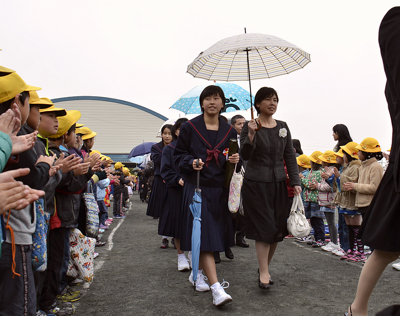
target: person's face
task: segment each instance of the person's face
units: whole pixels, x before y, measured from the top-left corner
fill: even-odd
[[[41,114],[41,116],[40,123],[38,129],[39,133],[44,137],[48,137],[57,133],[58,127],[58,120],[56,115],[55,112],[45,112]]]
[[[272,116],[276,112],[278,104],[278,100],[276,95],[272,95],[274,96],[267,97],[259,103],[255,105],[259,108],[261,114],[267,115],[268,116]]]
[[[17,104],[21,113],[21,125],[25,124],[30,112],[29,100],[29,96],[27,96],[23,104],[21,102],[19,97]]]
[[[29,115],[26,121],[27,125],[35,130],[37,130],[40,123],[40,117],[41,117],[39,109],[40,109],[40,106],[38,105],[32,105],[30,109]]]
[[[220,111],[223,109],[224,105],[223,101],[219,94],[214,94],[216,95],[209,96],[205,98],[204,99],[201,106],[204,110],[204,113],[208,115],[214,116],[215,115],[219,115]]]
[[[67,146],[68,150],[70,148],[74,148],[76,145],[76,137],[75,130],[74,130],[68,134],[67,132],[64,137],[64,141]]]
[[[172,139],[172,137],[171,132],[169,128],[165,128],[162,134],[162,137],[164,144],[168,144],[171,143]]]
[[[343,165],[345,163],[349,163],[344,160],[348,160],[347,159],[346,155],[343,155],[343,158],[338,156],[336,156],[336,160],[337,164]]]
[[[89,150],[93,148],[94,144],[94,136],[93,138],[87,139],[86,142],[86,146]]]
[[[240,118],[238,119],[237,119],[234,125],[234,127],[236,130],[239,136],[246,120],[244,118]]]
[[[76,148],[81,149],[83,144],[83,141],[81,135],[76,135]]]
[[[339,140],[339,137],[337,132],[333,132],[332,137],[333,135],[334,140],[337,141]]]
[[[175,129],[175,133],[176,137],[179,137],[180,129],[179,127],[176,131]]]
[[[330,165],[328,163],[321,161],[322,167],[327,167]]]
[[[363,161],[367,158],[366,157],[362,151],[358,151],[358,156],[361,161]]]

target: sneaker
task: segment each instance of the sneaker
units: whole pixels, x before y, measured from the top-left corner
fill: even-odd
[[[126,216],[122,211],[120,215],[118,215],[122,218],[125,218]]]
[[[96,242],[95,247],[103,246],[107,243],[99,240],[97,241]]]
[[[162,241],[160,248],[164,249],[168,248],[169,242],[167,238],[163,238]]]
[[[187,258],[186,257],[182,257],[178,256],[178,271],[186,271],[190,270],[189,262]]]
[[[335,244],[331,242],[330,242],[326,245],[321,247],[322,250],[331,252],[338,249],[339,248],[341,247],[337,244]]]
[[[312,244],[313,249],[314,248],[318,248],[324,246],[324,242],[320,240],[316,241],[315,240]]]
[[[229,287],[229,283],[226,287],[224,287],[221,285],[217,288],[216,289],[212,288],[213,304],[216,306],[221,306],[232,301],[232,297],[228,294],[225,292],[225,288]],[[227,282],[222,282],[225,283]]]
[[[349,257],[348,256],[347,261],[352,262],[364,262],[368,259],[367,258],[364,253],[361,253],[357,251],[352,254],[354,255]]]
[[[340,260],[347,260],[348,258],[353,256],[353,251],[350,249],[349,249],[346,254],[341,257],[340,256]]]
[[[307,240],[306,244],[307,242],[307,245],[311,245],[316,241],[315,238],[311,238],[311,237]]]
[[[210,286],[204,281],[207,280],[207,277],[202,274],[202,272],[198,272],[197,276],[196,287],[196,291],[205,292],[203,291],[208,291],[210,290]],[[193,275],[193,269],[189,277],[189,281],[194,287]]]
[[[72,291],[67,285],[60,294],[57,295],[57,300],[64,302],[73,302],[77,301],[81,299],[80,291]]]
[[[108,225],[99,224],[101,225],[100,226],[99,225],[100,229],[106,230],[109,229]]]
[[[96,259],[99,255],[99,253],[95,252],[94,251],[94,255],[93,258]]]
[[[400,262],[392,264],[392,267],[396,270],[400,271]]]
[[[84,283],[84,280],[77,278],[76,279],[69,283],[69,285],[74,286],[78,286]]]
[[[99,234],[103,234],[105,231],[105,229],[99,228]]]
[[[302,243],[306,243],[311,239],[313,239],[309,236],[305,236],[307,237],[299,237],[295,238],[296,241]]]
[[[287,239],[291,239],[296,238],[292,235],[288,235],[283,238]]]
[[[346,254],[344,250],[343,249],[339,247],[340,248],[336,248],[338,249],[332,251],[332,254],[342,257],[343,256]]]
[[[72,304],[72,307],[57,305],[57,306],[44,310],[45,315],[51,315],[62,316],[73,315],[75,311],[75,308]]]
[[[123,217],[120,215],[114,215],[113,218],[116,219],[120,219]]]

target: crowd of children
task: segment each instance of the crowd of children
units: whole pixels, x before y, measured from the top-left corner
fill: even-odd
[[[376,191],[383,176],[384,169],[380,162],[383,157],[382,150],[377,140],[371,137],[366,138],[359,144],[351,140],[347,127],[338,124],[334,128],[334,137],[338,142],[333,151],[329,150],[324,152],[316,151],[308,156],[304,154],[298,156],[297,160],[302,186],[302,196],[306,218],[309,219],[313,231],[313,235],[295,239],[299,242],[304,242],[316,248],[320,247],[340,257],[340,259],[355,262],[365,262],[370,251],[366,252],[358,234],[365,213]],[[325,239],[325,220],[329,229],[329,243]],[[346,141],[340,143],[337,129]],[[335,215],[338,215],[338,226],[337,228]]]
[[[69,284],[78,282],[77,277],[71,278],[68,273],[72,260],[72,249],[75,245],[70,240],[70,235],[78,233],[86,244],[96,243],[97,247],[105,244],[99,236],[111,225],[113,219],[108,217],[111,189],[114,189],[114,218],[124,218],[123,210],[129,208],[127,186],[133,186],[134,179],[120,161],[115,164],[114,169],[110,168],[113,161],[93,149],[96,133],[78,122],[82,114],[76,110],[69,111],[55,107],[50,99],[38,96],[37,92],[40,88],[27,85],[21,77],[13,70],[0,66],[0,169],[0,194],[3,202],[0,208],[1,219],[0,235],[1,243],[0,274],[0,315],[70,315],[75,311],[72,302],[80,300],[81,292],[70,289]],[[93,268],[93,260],[98,254],[93,251],[86,260]],[[88,214],[90,209],[94,209],[94,222],[90,222]],[[78,250],[77,258],[81,255]]]

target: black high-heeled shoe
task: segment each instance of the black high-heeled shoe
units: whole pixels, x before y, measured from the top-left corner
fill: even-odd
[[[353,316],[352,312],[351,305],[349,306],[350,314],[347,312],[344,313],[344,316]]]
[[[269,284],[272,285],[274,284],[274,280],[270,278],[269,279]],[[261,274],[259,272],[259,268],[258,270],[258,274]]]
[[[266,290],[270,289],[270,283],[262,283],[260,279],[260,275],[259,277],[259,281],[258,279],[259,285],[258,283],[259,287],[260,288]]]

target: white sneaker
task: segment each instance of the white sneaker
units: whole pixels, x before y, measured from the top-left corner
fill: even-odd
[[[341,247],[340,246],[331,242],[330,242],[326,245],[321,247],[322,250],[332,252],[337,249]]]
[[[178,271],[188,271],[190,268],[188,260],[186,257],[182,257],[178,256]]]
[[[392,267],[397,270],[400,271],[400,262],[392,264]]]
[[[211,288],[212,292],[213,299],[213,303],[215,306],[219,306],[223,305],[232,301],[232,297],[228,294],[225,291],[223,286],[221,284],[217,289]]]
[[[196,290],[201,292],[208,291],[210,290],[210,286],[204,281],[208,278],[201,273],[198,273],[197,276],[196,286]],[[193,269],[189,277],[189,280],[194,287],[193,274]]]
[[[343,249],[341,249],[340,247],[338,248],[337,249],[332,251],[332,254],[334,254],[338,256],[342,257],[346,254]]]

